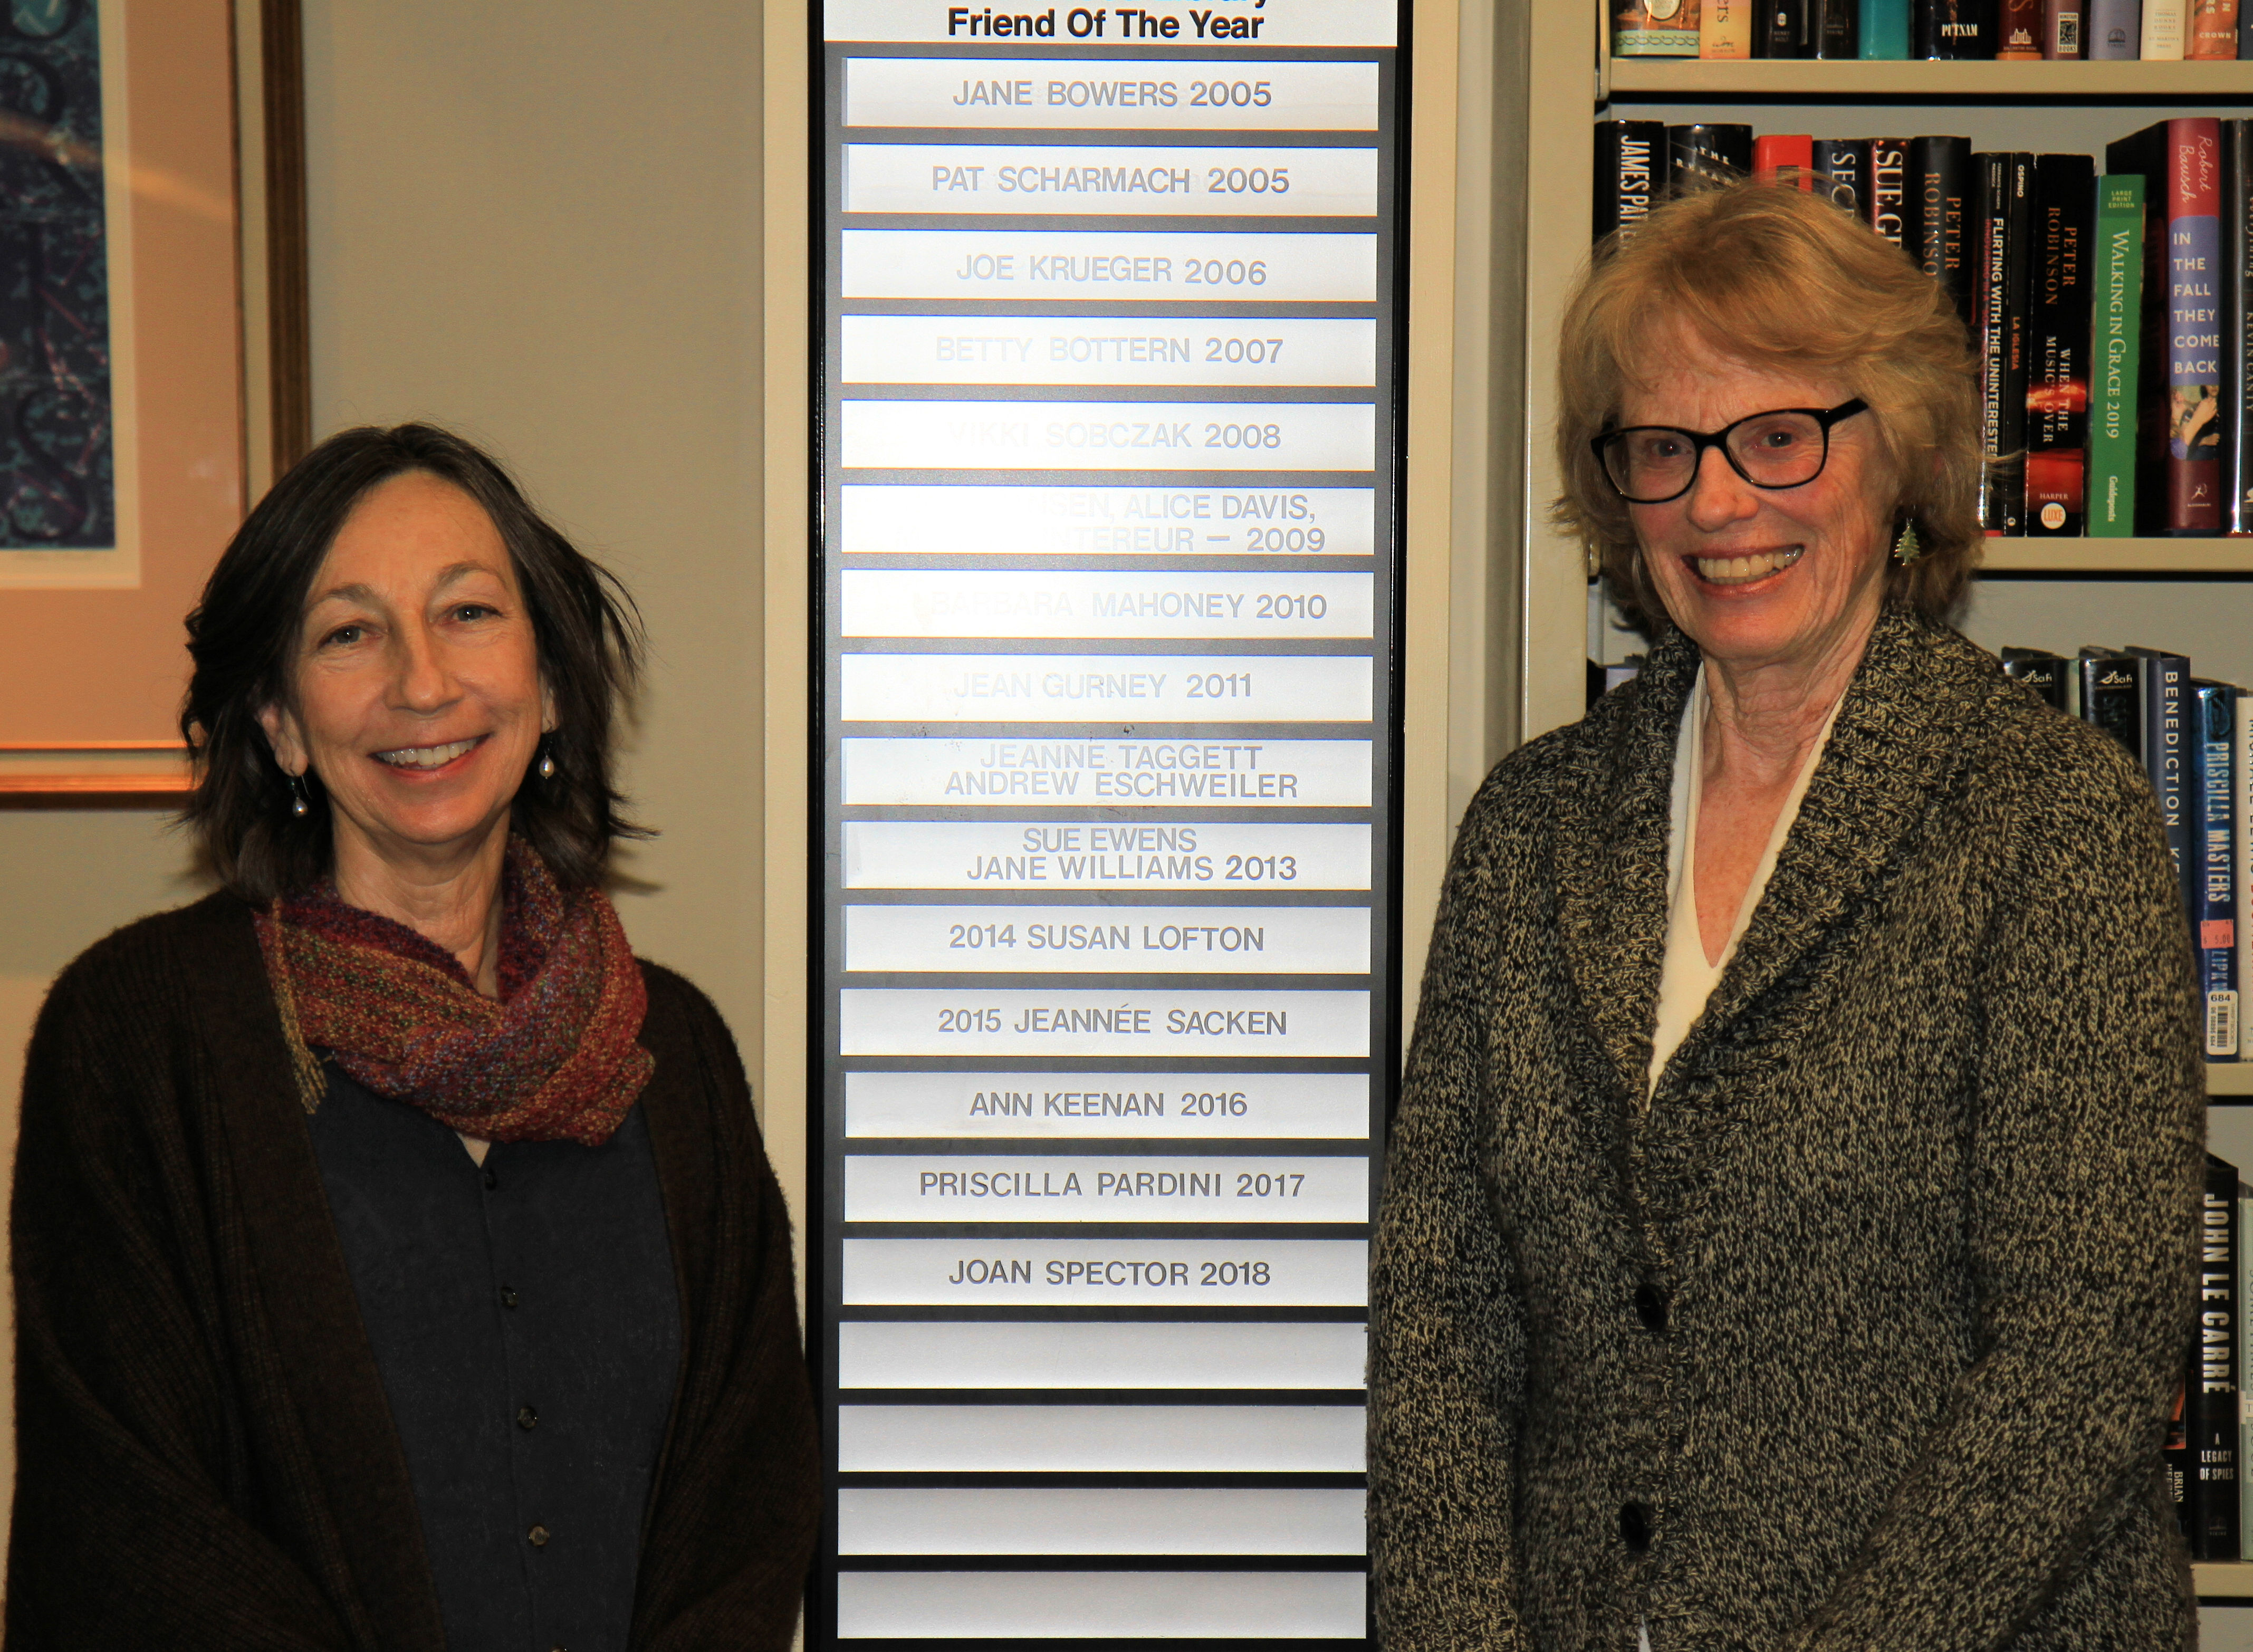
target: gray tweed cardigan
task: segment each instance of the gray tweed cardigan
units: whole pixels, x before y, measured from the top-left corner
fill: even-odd
[[[2187,1569],[2154,1470],[2189,1321],[2204,1104],[2187,937],[2150,787],[2105,736],[2041,705],[1957,633],[1890,608],[1880,621],[1752,924],[1711,1000],[1642,1106],[1663,951],[1672,749],[1698,657],[1678,632],[1636,684],[1499,764],[1465,816],[1444,889],[1393,1140],[1372,1272],[1369,1515],[1378,1622],[1387,1648],[1622,1652],[1646,1618],[1656,1652],[2179,1648],[2195,1643]]]

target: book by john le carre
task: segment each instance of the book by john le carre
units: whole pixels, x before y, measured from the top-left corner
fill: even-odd
[[[1911,248],[1926,274],[1942,284],[1969,326],[1971,317],[1971,266],[1966,258],[1967,227],[1976,225],[1971,143],[1965,136],[1922,135],[1911,140],[1909,201],[1914,227]]]
[[[2093,294],[2092,405],[2089,436],[2088,533],[2098,537],[2131,537],[2136,533],[2139,365],[2143,346],[2145,181],[2139,174],[2107,174],[2098,180],[2096,284]]]
[[[2081,155],[2043,155],[2036,162],[2033,225],[2034,255],[2030,281],[2026,498],[2026,533],[2031,536],[2081,536],[2083,532],[2091,325],[2089,252],[2095,232],[2096,185],[2093,160]]]
[[[2197,1340],[2187,1382],[2186,1468],[2196,1482],[2186,1489],[2193,1521],[2192,1553],[2202,1560],[2236,1560],[2239,1557],[2238,1428],[2243,1361],[2236,1334],[2236,1253],[2242,1241],[2237,1222],[2238,1175],[2234,1166],[2208,1153],[2201,1198]]]
[[[2019,151],[1975,155],[1981,190],[1977,264],[1974,273],[1975,345],[1979,363],[1984,445],[1980,516],[1987,534],[2016,536],[2024,533],[2026,404],[2026,328],[2033,156]]]
[[[1699,45],[1699,0],[1619,0],[1613,11],[1613,52],[1615,56],[1698,56]]]
[[[2213,535],[2221,528],[2220,123],[2215,117],[2187,117],[2158,123],[2107,146],[2107,171],[2140,173],[2145,180],[2145,321],[2139,404],[2138,530],[2149,534]]]
[[[1665,156],[1665,127],[1656,121],[1614,121],[1595,123],[1595,159],[1592,223],[1594,239],[1600,240],[1616,231],[1622,240],[1632,236],[1648,215],[1663,186]]]
[[[2204,1006],[2206,1058],[2211,1063],[2239,1060],[2241,986],[2236,974],[2237,888],[2234,820],[2237,689],[2228,684],[2197,678],[2190,686],[2193,891],[2192,928]]]

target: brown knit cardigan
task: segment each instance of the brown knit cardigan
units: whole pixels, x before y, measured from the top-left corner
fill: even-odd
[[[17,1331],[18,1470],[7,1579],[6,1631],[10,1650],[442,1652],[446,1644],[407,1469],[335,1232],[246,905],[220,894],[119,931],[70,965],[51,992],[31,1044],[11,1214]],[[739,1056],[709,1000],[670,971],[644,964],[650,1003],[642,1037],[657,1066],[641,1103],[655,1149],[684,1321],[680,1374],[647,1512],[631,1645],[650,1652],[788,1646],[806,1574],[819,1506],[815,1431],[793,1300],[787,1216],[757,1136]]]

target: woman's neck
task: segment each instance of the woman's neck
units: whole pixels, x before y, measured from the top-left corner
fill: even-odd
[[[404,924],[456,957],[479,992],[489,997],[499,997],[498,965],[508,820],[505,814],[479,842],[436,852],[393,853],[364,837],[339,814],[335,836],[334,877],[339,897],[348,903]]]
[[[1866,649],[1872,626],[1865,625],[1838,645],[1809,658],[1789,658],[1747,663],[1705,657],[1707,706],[1702,731],[1703,766],[1708,785],[1719,778],[1754,789],[1791,784],[1820,738],[1832,710],[1849,686]]]

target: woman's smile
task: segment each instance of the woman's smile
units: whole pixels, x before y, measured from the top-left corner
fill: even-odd
[[[1790,568],[1803,556],[1805,547],[1796,545],[1779,549],[1693,556],[1688,559],[1698,577],[1710,584],[1728,587],[1745,587]]]
[[[481,746],[489,736],[479,735],[444,743],[399,747],[370,754],[378,761],[395,770],[422,774],[433,773],[446,768]]]

